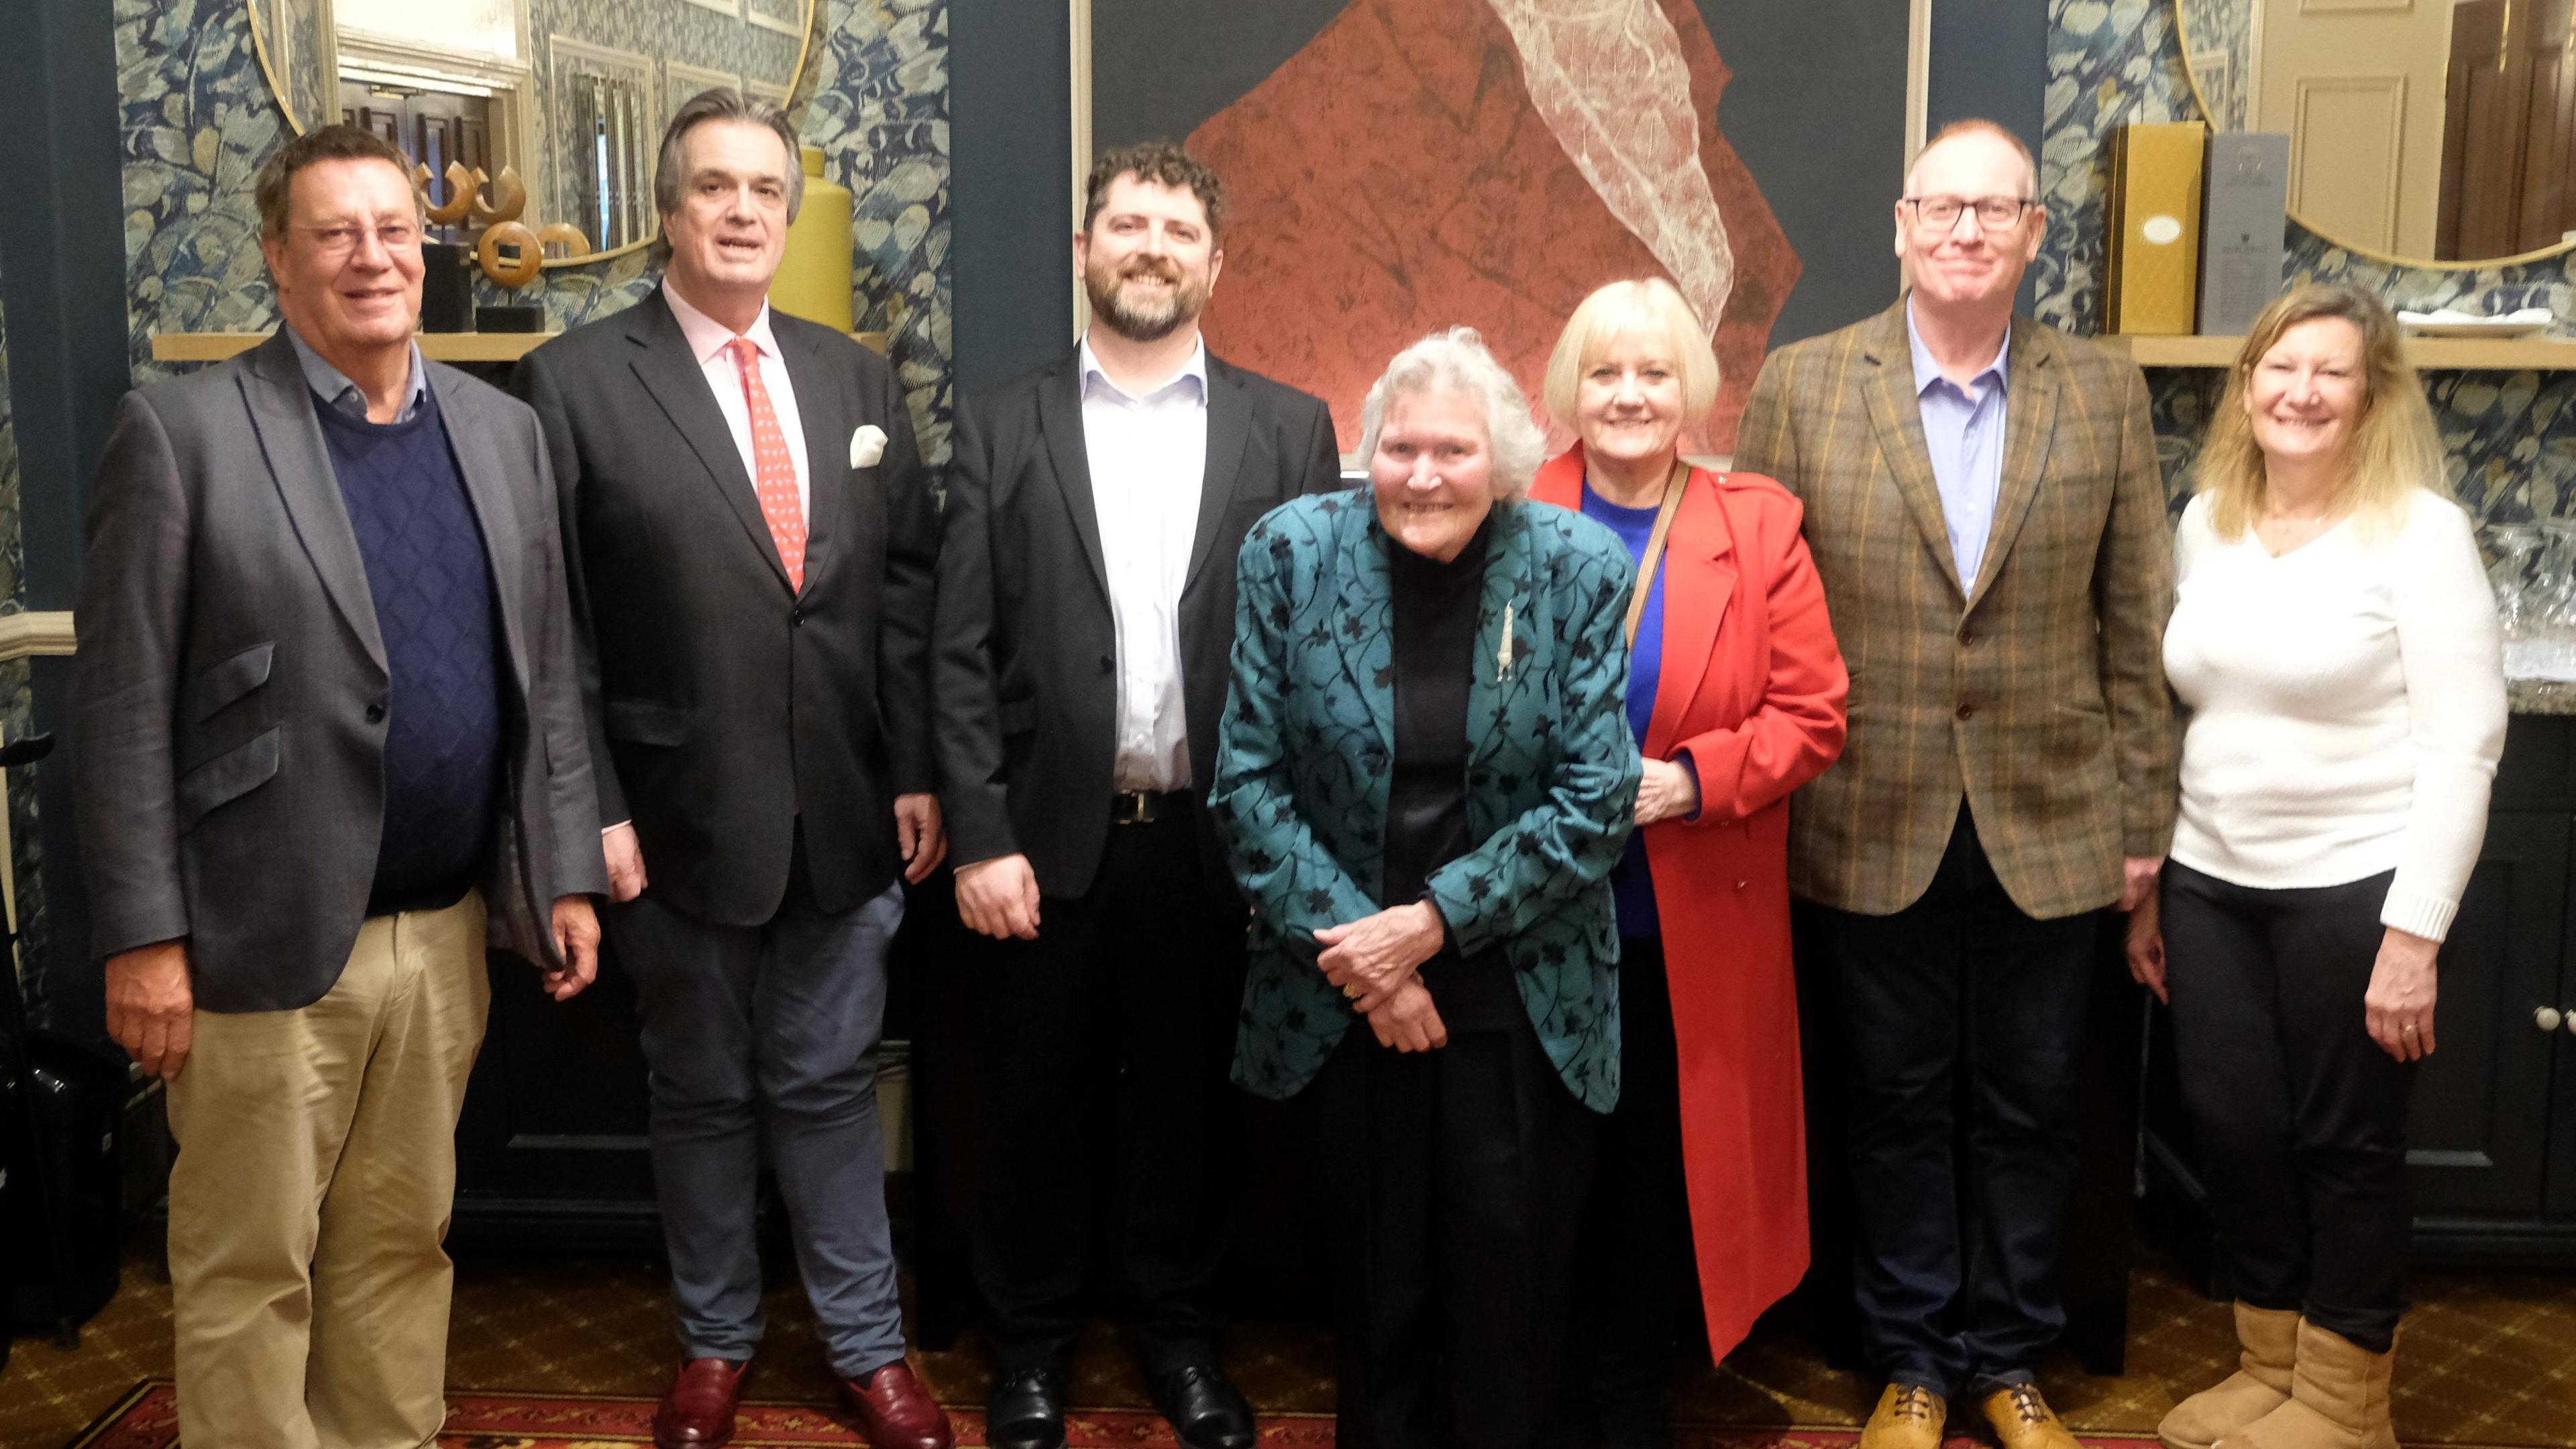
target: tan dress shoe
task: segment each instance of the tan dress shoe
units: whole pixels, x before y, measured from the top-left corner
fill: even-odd
[[[2035,1383],[2019,1383],[1995,1390],[1980,1403],[1981,1412],[1996,1434],[2003,1449],[2080,1449],[2079,1443],[2047,1403]]]
[[[2296,1311],[2263,1309],[2239,1301],[2234,1306],[2234,1319],[2241,1352],[2239,1369],[2219,1384],[2184,1399],[2158,1423],[2157,1434],[2167,1449],[2210,1449],[2221,1439],[2249,1425],[2288,1402],[2291,1395],[2299,1321]]]
[[[1920,1385],[1888,1384],[1861,1435],[1856,1449],[1940,1449],[1948,1406],[1942,1396]]]

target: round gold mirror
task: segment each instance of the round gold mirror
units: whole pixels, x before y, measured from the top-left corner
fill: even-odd
[[[2394,265],[2457,269],[2525,263],[2565,253],[2576,244],[2576,43],[2571,37],[2571,0],[2175,0],[2177,30],[2191,87],[2213,129],[2287,133],[2291,138],[2289,209],[2292,219],[2338,248]]]
[[[521,222],[546,243],[548,268],[585,265],[629,254],[652,242],[659,222],[652,198],[653,152],[667,118],[687,98],[712,86],[733,86],[791,108],[801,94],[813,51],[817,0],[246,0],[257,57],[290,125],[302,133],[324,116],[365,126],[398,145],[425,174],[435,240],[467,243],[500,222]]]

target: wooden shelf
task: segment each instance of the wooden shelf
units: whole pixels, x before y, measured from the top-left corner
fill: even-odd
[[[420,333],[417,338],[423,356],[435,361],[484,363],[514,362],[560,333]],[[269,333],[225,332],[153,333],[152,356],[160,362],[214,362],[231,358],[267,340]],[[887,335],[879,332],[851,333],[857,341],[882,354],[886,349]]]
[[[2405,345],[2409,359],[2418,370],[2576,370],[2576,339],[2537,336],[2517,338],[2408,338]],[[2232,364],[2244,340],[2238,336],[2154,336],[2102,334],[2100,341],[2126,347],[2141,368],[2225,368]]]

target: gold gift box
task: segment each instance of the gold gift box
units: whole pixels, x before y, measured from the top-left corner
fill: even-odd
[[[2122,126],[2114,135],[2104,286],[2104,330],[2139,335],[2187,335],[2195,332],[2204,169],[2208,134],[2205,123],[2196,121]]]

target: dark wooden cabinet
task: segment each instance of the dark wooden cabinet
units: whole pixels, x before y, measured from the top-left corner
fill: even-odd
[[[2436,1051],[2422,1066],[2415,1087],[2409,1138],[2417,1256],[2424,1261],[2505,1264],[2576,1263],[2576,1036],[2562,1018],[2576,1012],[2576,911],[2571,911],[2570,866],[2576,863],[2576,717],[2516,715],[2497,776],[2485,845],[2442,953]],[[2152,1039],[2146,1159],[2152,1184],[2196,1232],[2204,1231],[2195,1156],[2171,1081],[2170,1033],[2160,1024]]]

